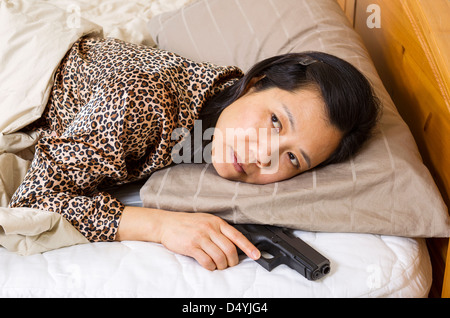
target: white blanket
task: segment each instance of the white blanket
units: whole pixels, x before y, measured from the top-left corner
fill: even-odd
[[[366,234],[294,232],[302,239],[330,260],[331,272],[319,281],[309,281],[285,265],[278,266],[271,273],[249,258],[242,258],[240,263],[235,267],[220,271],[209,272],[191,258],[175,254],[158,244],[141,242],[87,243],[86,239],[57,214],[29,209],[10,209],[0,208],[0,244],[7,248],[0,248],[0,297],[427,297],[431,285],[432,271],[425,240]],[[124,195],[124,200],[135,197],[135,192]]]
[[[331,260],[331,273],[318,281],[310,281],[283,264],[270,272],[249,258],[242,259],[237,266],[225,270],[211,272],[207,271],[191,258],[175,254],[158,244],[141,242],[103,243],[82,244],[25,257],[0,249],[0,297],[220,297],[413,297],[426,297],[431,284],[431,268],[424,239],[418,240],[395,237],[360,234],[346,234],[310,233],[297,231],[296,234]]]

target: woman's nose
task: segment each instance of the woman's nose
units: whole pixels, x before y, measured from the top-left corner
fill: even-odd
[[[259,140],[255,153],[256,165],[261,168],[271,167],[272,163],[277,160],[279,152],[279,141],[277,135],[273,138],[269,138],[263,139],[265,138]]]
[[[260,152],[256,159],[256,164],[259,168],[263,168],[268,167],[271,165],[271,156],[267,154],[265,150],[264,150]]]

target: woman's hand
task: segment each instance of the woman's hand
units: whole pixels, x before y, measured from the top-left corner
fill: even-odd
[[[240,248],[246,255],[255,260],[260,257],[260,252],[245,236],[222,219],[214,215],[205,213],[191,213],[175,212],[153,209],[127,207],[123,213],[116,239],[121,240],[140,240],[161,243],[170,250],[176,253],[192,257],[202,266],[209,270],[224,269],[230,266],[237,265],[239,261],[236,246]]]
[[[203,213],[188,213],[170,212],[163,226],[161,233],[161,243],[169,249],[177,253],[190,256],[197,260],[200,265],[209,270],[224,269],[228,267],[237,265],[239,261],[236,246],[251,258],[256,259],[260,258],[260,253],[256,247],[241,233],[222,219],[214,215]]]

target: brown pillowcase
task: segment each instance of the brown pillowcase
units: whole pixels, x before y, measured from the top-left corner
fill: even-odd
[[[154,173],[141,190],[141,196],[144,206],[177,211],[208,212],[214,213],[231,222],[270,224],[311,231],[372,233],[413,237],[449,237],[450,225],[447,209],[429,172],[423,164],[409,129],[398,114],[375,69],[359,37],[351,27],[335,0],[285,0],[281,1],[265,0],[207,0],[194,3],[177,11],[154,17],[149,24],[150,32],[160,48],[169,50],[191,59],[225,65],[236,65],[246,70],[258,61],[277,54],[315,50],[335,55],[352,63],[368,77],[383,105],[383,114],[374,136],[355,157],[344,163],[336,164],[306,172],[292,179],[268,185],[255,185],[229,181],[218,176],[211,164],[181,164]]]

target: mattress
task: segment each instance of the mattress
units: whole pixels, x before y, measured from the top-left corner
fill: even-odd
[[[331,264],[331,272],[318,281],[310,281],[285,265],[281,265],[269,272],[250,258],[242,258],[238,265],[221,271],[208,271],[201,267],[194,259],[173,253],[160,244],[130,241],[120,242],[103,242],[78,245],[29,256],[21,256],[0,247],[0,297],[203,297],[252,298],[333,297],[427,297],[431,282],[431,267],[425,241],[398,237],[358,234],[315,233],[295,231],[295,235],[301,238],[329,259]]]

